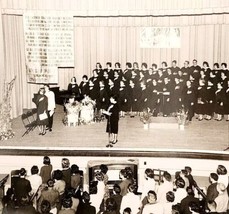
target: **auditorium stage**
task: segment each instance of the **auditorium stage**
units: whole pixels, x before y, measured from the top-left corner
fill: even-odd
[[[209,121],[204,120],[200,121],[194,118],[192,122],[186,126],[184,132],[178,129],[154,128],[144,129],[143,125],[138,116],[131,118],[128,116],[120,119],[119,128],[119,142],[112,148],[106,148],[106,144],[108,143],[108,136],[105,131],[106,127],[106,121],[87,125],[82,125],[75,127],[68,127],[63,124],[62,120],[64,117],[63,107],[58,104],[54,118],[53,132],[49,132],[44,136],[38,135],[39,131],[36,129],[23,137],[22,136],[25,130],[20,117],[13,119],[12,124],[13,130],[15,133],[15,137],[5,141],[1,141],[1,148],[0,153],[10,154],[18,150],[31,151],[29,150],[40,151],[57,151],[61,152],[66,151],[77,151],[81,154],[87,155],[89,154],[100,155],[100,152],[110,155],[117,155],[121,154],[126,155],[133,152],[137,152],[143,155],[149,155],[156,151],[160,151],[164,152],[164,155],[168,155],[172,151],[178,153],[187,152],[188,154],[193,152],[215,154],[223,154],[223,156],[229,154],[229,150],[224,152],[223,150],[229,146],[229,122],[223,121],[217,121],[213,120]],[[152,122],[159,119],[152,117]]]

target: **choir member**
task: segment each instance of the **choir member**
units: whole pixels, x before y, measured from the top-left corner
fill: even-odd
[[[175,60],[172,61],[172,65],[171,69],[172,75],[177,75],[179,70],[181,69],[177,66],[177,61]]]
[[[107,91],[106,92],[104,82],[102,79],[99,83],[100,89],[98,93],[98,97],[96,99],[96,107],[98,111],[102,110],[107,109],[107,108],[109,101],[109,97]]]
[[[225,89],[225,95],[226,99],[225,106],[225,110],[224,108],[225,112],[223,112],[227,115],[226,120],[227,121],[229,121],[229,79],[227,82],[227,87]]]
[[[187,119],[191,122],[194,115],[194,107],[196,100],[195,93],[193,87],[191,83],[192,82],[188,80],[186,83],[186,85],[183,90],[182,95],[182,104],[184,107],[185,112],[188,112],[188,117]]]
[[[206,117],[205,119],[207,120],[211,120],[212,117],[214,112],[215,98],[215,90],[213,82],[212,82],[210,78],[207,83],[206,90]]]
[[[129,111],[128,104],[128,92],[127,88],[125,84],[127,83],[122,80],[120,82],[119,95],[119,99],[118,99],[120,111],[120,116],[123,117],[125,116],[125,112]]]
[[[195,111],[198,115],[198,120],[201,121],[203,120],[203,117],[206,113],[206,103],[207,105],[206,98],[206,92],[205,81],[204,79],[200,79],[199,81],[199,85],[197,91],[197,101],[195,109]]]
[[[126,80],[130,80],[132,77],[132,64],[129,62],[126,63],[126,68],[123,73],[124,73],[124,76]]]
[[[89,88],[88,76],[87,75],[83,75],[82,80],[79,86],[80,91],[80,95],[82,99],[83,98],[88,94]]]
[[[184,65],[181,69],[182,75],[185,81],[187,81],[189,78],[191,71],[189,65],[189,61],[186,60],[184,63]]]
[[[78,85],[76,79],[76,77],[72,77],[71,80],[71,81],[68,86],[68,92],[76,97],[76,98],[80,96],[79,86]]]
[[[217,89],[215,93],[216,98],[214,99],[216,99],[215,106],[215,110],[216,116],[215,120],[220,121],[222,120],[222,117],[224,113],[224,107],[226,103],[226,97],[225,90],[223,90],[223,87],[221,83],[218,83],[217,85]]]

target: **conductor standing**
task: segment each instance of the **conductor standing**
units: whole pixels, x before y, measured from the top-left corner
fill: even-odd
[[[119,108],[117,100],[117,96],[116,95],[112,95],[110,98],[110,102],[106,111],[103,111],[103,112],[106,116],[107,120],[107,124],[106,131],[108,134],[109,140],[109,144],[105,147],[113,147],[112,143],[113,144],[116,144],[118,141],[118,131],[119,113]]]

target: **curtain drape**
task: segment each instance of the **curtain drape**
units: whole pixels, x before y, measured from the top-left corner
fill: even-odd
[[[229,16],[225,14],[223,15],[191,16],[165,17],[124,17],[84,18],[74,17],[74,38],[75,68],[59,68],[59,83],[60,89],[66,89],[69,82],[72,76],[76,76],[78,84],[84,74],[91,76],[91,72],[95,67],[96,62],[100,62],[104,66],[109,61],[113,63],[120,62],[124,70],[125,64],[128,61],[132,62],[136,61],[140,63],[145,62],[149,65],[156,62],[160,68],[161,61],[167,61],[169,66],[174,58],[177,60],[179,66],[183,66],[183,61],[188,60],[192,61],[195,57],[201,66],[203,61],[208,61],[211,67],[214,62],[229,62],[229,45],[228,41],[229,23]],[[6,80],[9,81],[16,75],[17,79],[13,90],[12,103],[13,108],[12,113],[12,117],[16,117],[21,114],[24,108],[31,108],[35,105],[31,102],[34,93],[37,93],[40,85],[26,83],[26,75],[24,49],[23,20],[22,16],[10,15],[2,15],[3,27],[3,32],[5,59],[5,72]],[[181,31],[181,48],[173,49],[160,49],[140,48],[140,32],[142,27],[171,27],[179,27]]]

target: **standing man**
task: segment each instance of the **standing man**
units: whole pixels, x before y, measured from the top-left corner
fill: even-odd
[[[56,106],[55,99],[55,95],[53,91],[50,91],[50,88],[48,84],[47,84],[45,85],[44,86],[45,90],[45,94],[48,99],[48,123],[47,130],[51,131],[50,132],[52,131],[53,121],[53,117]]]

